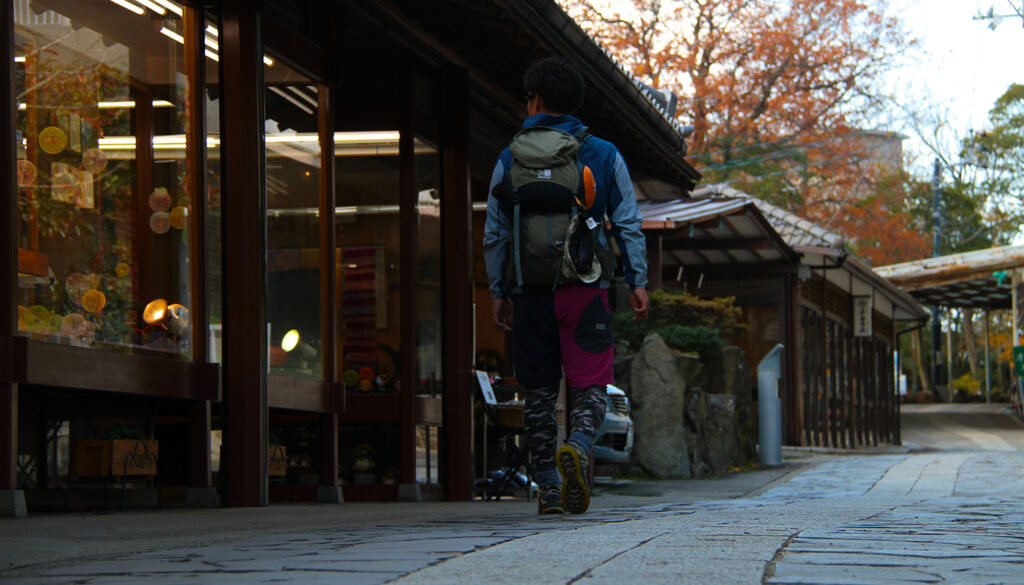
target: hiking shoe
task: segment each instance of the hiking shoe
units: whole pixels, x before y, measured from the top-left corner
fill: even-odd
[[[541,489],[538,494],[538,514],[561,514],[565,512],[562,504],[562,500],[559,485],[545,487]]]
[[[562,477],[562,481],[560,493],[561,497],[561,503],[565,510],[571,513],[583,513],[588,509],[590,501],[590,494],[586,479],[587,457],[576,443],[570,441],[561,447],[556,453],[556,465]]]

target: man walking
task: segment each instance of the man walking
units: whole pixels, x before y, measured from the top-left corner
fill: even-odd
[[[586,478],[589,455],[606,410],[606,385],[613,382],[613,345],[608,289],[612,276],[611,242],[604,228],[606,217],[619,246],[635,319],[646,319],[648,310],[645,241],[641,229],[642,221],[626,165],[615,145],[590,135],[581,121],[571,115],[583,104],[584,82],[579,70],[559,59],[549,58],[532,65],[524,75],[528,116],[511,147],[501,152],[492,176],[483,241],[495,325],[514,334],[516,380],[527,389],[525,410],[528,445],[540,490],[538,504],[540,513],[582,513],[588,508],[590,496]],[[571,397],[570,432],[566,444],[556,451],[557,434],[556,405],[563,368]],[[551,182],[569,173],[569,205],[551,201],[561,196]],[[567,237],[558,218],[572,213],[551,211],[571,208],[578,212],[569,231],[578,230],[576,237]],[[578,181],[571,180],[576,168],[580,168]],[[557,154],[544,153],[544,148],[557,149]],[[541,187],[531,190],[534,178]],[[554,270],[544,267],[555,261]]]

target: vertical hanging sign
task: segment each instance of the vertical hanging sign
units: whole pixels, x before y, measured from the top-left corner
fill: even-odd
[[[873,315],[873,300],[872,295],[855,295],[852,297],[853,307],[853,332],[855,337],[871,337],[873,333],[872,327]]]
[[[1021,345],[1021,341],[1024,336],[1024,270],[1020,269],[1016,269],[1012,271],[1012,295],[1013,317],[1014,328],[1012,342],[1013,346]]]

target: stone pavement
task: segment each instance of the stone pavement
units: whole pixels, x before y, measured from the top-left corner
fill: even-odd
[[[966,442],[951,451],[890,452],[872,455],[820,454],[811,449],[786,451],[787,468],[733,474],[717,480],[633,483],[609,487],[594,499],[593,510],[581,516],[537,517],[533,502],[514,501],[459,503],[293,506],[253,510],[178,511],[0,520],[0,584],[257,583],[330,583],[423,585],[461,583],[599,584],[611,583],[784,584],[1024,583],[1024,451],[1002,449],[983,429],[946,429]],[[1007,444],[1015,447],[1018,435],[998,434]],[[67,546],[82,547],[76,552],[63,552]]]

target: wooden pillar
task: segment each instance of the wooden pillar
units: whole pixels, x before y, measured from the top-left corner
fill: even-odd
[[[647,289],[651,291],[663,289],[663,252],[662,247],[663,237],[660,232],[653,232],[647,237],[648,273],[648,284]]]
[[[18,386],[14,380],[13,337],[17,329],[16,299],[17,281],[17,233],[18,209],[17,205],[15,128],[14,113],[16,109],[13,90],[14,66],[13,2],[6,2],[0,10],[0,28],[6,40],[0,53],[0,78],[5,87],[0,93],[0,182],[0,253],[0,516],[24,516],[26,512],[23,493],[17,489]]]
[[[188,111],[193,112],[187,122],[186,135],[187,186],[189,202],[189,274],[192,332],[191,337],[192,361],[205,363],[209,358],[208,342],[207,285],[207,251],[206,140],[207,128],[206,124],[205,75],[206,58],[204,54],[205,19],[202,12],[186,6],[183,19],[185,67],[188,77]],[[211,440],[210,436],[211,416],[211,405],[209,401],[199,401],[191,406],[189,433],[189,486],[201,490],[212,490]]]
[[[339,389],[334,383],[337,379],[337,354],[336,347],[337,305],[335,301],[336,281],[335,183],[334,166],[334,108],[329,87],[321,84],[318,88],[319,133],[321,146],[319,191],[320,197],[320,273],[321,338],[322,374],[330,395],[329,413],[321,415],[321,474],[318,501],[340,501],[337,478],[338,455],[339,445],[337,407]]]
[[[417,350],[417,244],[419,236],[417,210],[417,195],[415,178],[416,168],[414,145],[414,130],[413,73],[407,62],[397,73],[401,75],[400,106],[399,175],[400,278],[402,293],[400,299],[400,344],[401,349],[399,415],[399,457],[398,468],[400,484],[413,484],[416,480],[416,417],[415,402],[418,386],[416,362]]]
[[[266,222],[262,56],[259,10],[245,0],[223,0],[220,40],[221,87],[223,288],[223,402],[225,413],[224,445],[221,467],[226,476],[226,503],[230,506],[265,506],[268,500],[267,473],[267,338],[265,269],[266,247]]]
[[[783,337],[782,342],[784,346],[782,370],[783,398],[782,408],[784,436],[784,444],[800,445],[804,427],[802,414],[804,401],[802,389],[806,381],[802,379],[801,365],[802,345],[801,285],[799,278],[794,274],[784,276]]]
[[[441,119],[442,175],[443,190],[441,216],[442,228],[444,301],[443,309],[443,365],[445,390],[439,478],[445,485],[448,500],[472,500],[473,483],[472,452],[473,434],[472,398],[475,381],[473,348],[474,340],[473,320],[472,247],[472,205],[470,189],[469,146],[469,83],[466,71],[452,66],[443,69],[441,86],[443,90]]]
[[[211,477],[211,442],[210,438],[211,410],[210,401],[197,401],[190,407],[189,426],[189,488],[208,488],[212,486]]]

